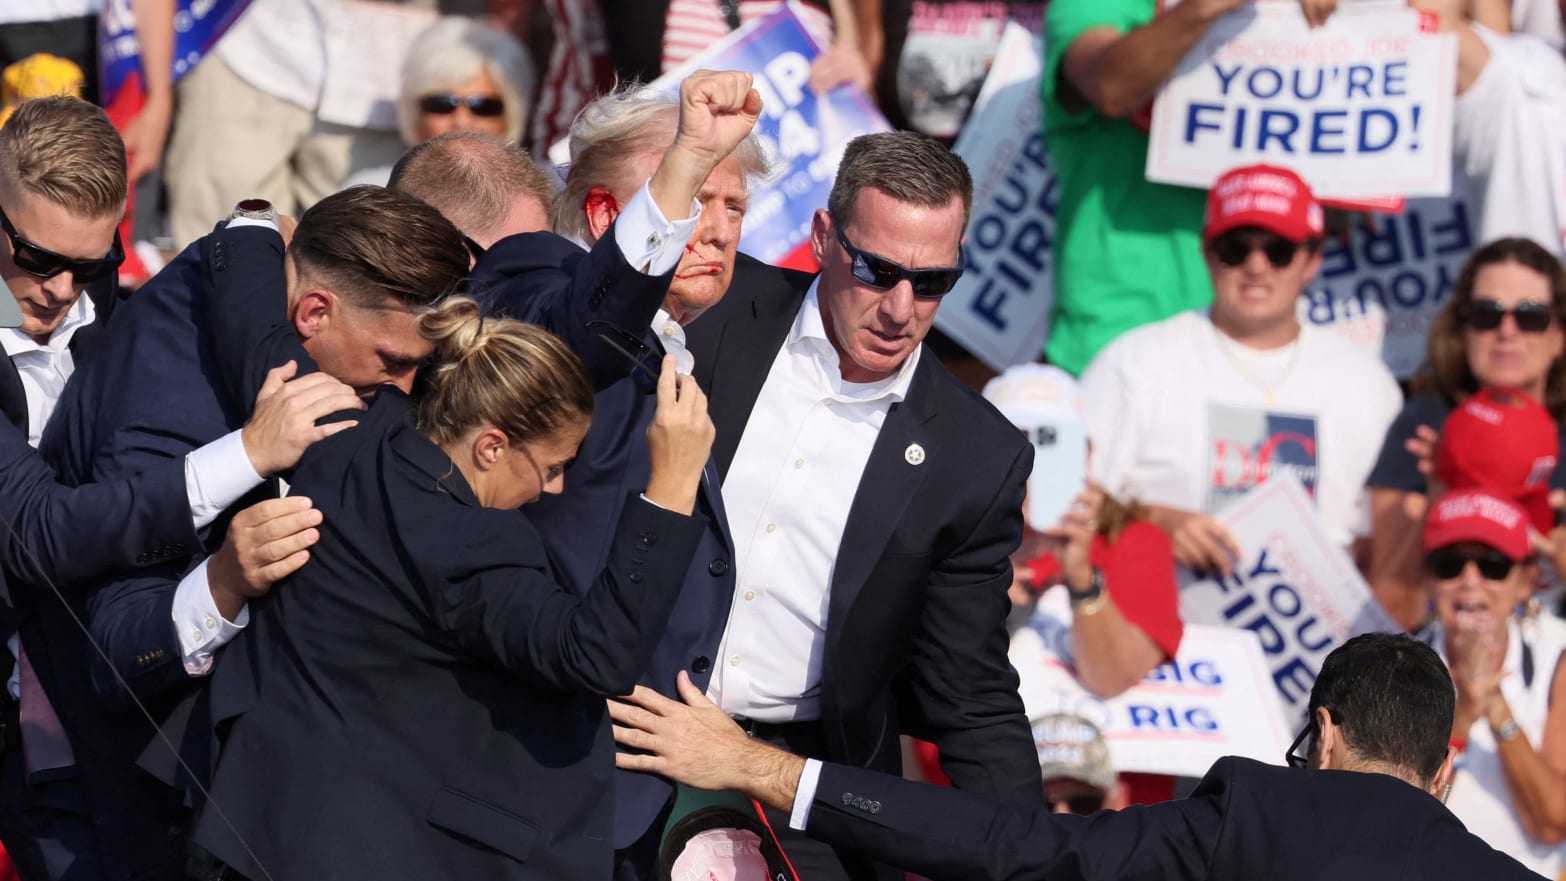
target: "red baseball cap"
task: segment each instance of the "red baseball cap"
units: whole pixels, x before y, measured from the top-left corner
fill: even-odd
[[[1436,474],[1449,490],[1482,489],[1522,505],[1536,531],[1547,534],[1554,525],[1554,514],[1549,503],[1550,480],[1559,458],[1559,437],[1556,425],[1546,409],[1526,393],[1511,389],[1485,388],[1471,396],[1448,416],[1440,431],[1435,460]]]
[[[1440,548],[1463,542],[1480,542],[1517,562],[1529,557],[1532,552],[1528,533],[1527,516],[1519,506],[1509,500],[1482,490],[1469,489],[1446,493],[1434,504],[1427,515],[1423,535],[1423,550],[1427,553]]]
[[[1203,239],[1207,243],[1226,232],[1241,227],[1256,227],[1270,231],[1295,242],[1324,237],[1324,218],[1322,209],[1309,187],[1297,174],[1285,168],[1268,165],[1252,165],[1229,170],[1218,179],[1208,193]]]

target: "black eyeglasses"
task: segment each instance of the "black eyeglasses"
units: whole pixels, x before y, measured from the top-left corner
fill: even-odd
[[[1292,768],[1305,768],[1309,766],[1308,749],[1308,740],[1316,733],[1317,725],[1313,714],[1311,719],[1289,747],[1285,755],[1286,764]]]
[[[926,299],[935,299],[943,296],[953,288],[964,272],[965,265],[946,268],[908,269],[895,262],[857,248],[849,242],[840,226],[835,226],[834,230],[838,241],[850,257],[852,275],[861,283],[880,290],[889,290],[906,278],[910,283],[914,296]],[[963,259],[960,251],[958,259]]]
[[[486,96],[463,96],[447,93],[427,94],[419,98],[418,105],[422,112],[437,115],[446,115],[454,113],[459,106],[465,106],[470,113],[479,117],[495,117],[505,114],[505,105],[503,99]]]
[[[1066,797],[1051,798],[1047,796],[1046,797],[1052,812],[1059,806],[1063,804],[1070,813],[1084,816],[1093,814],[1103,809],[1105,801],[1104,796],[1097,794],[1082,794]]]
[[[622,355],[631,364],[630,377],[638,390],[644,393],[652,393],[656,391],[661,368],[661,354],[637,335],[608,321],[594,319],[586,324],[587,329],[597,332],[598,339]]]
[[[123,247],[117,231],[108,254],[104,258],[90,259],[78,259],[65,256],[33,244],[20,236],[4,211],[0,208],[0,227],[8,237],[11,245],[13,263],[23,271],[38,278],[48,279],[67,271],[72,272],[73,282],[82,283],[94,281],[116,271],[125,259]]]
[[[1515,562],[1498,551],[1470,552],[1455,546],[1436,549],[1426,556],[1424,561],[1427,570],[1436,578],[1445,580],[1460,577],[1470,560],[1475,563],[1481,576],[1487,580],[1496,581],[1504,580],[1511,572]]]
[[[1240,233],[1221,235],[1210,244],[1214,256],[1220,264],[1229,267],[1238,267],[1243,265],[1254,250],[1260,249],[1274,268],[1281,269],[1291,264],[1302,245],[1277,235],[1268,235],[1259,240],[1255,236]]]
[[[1549,327],[1553,320],[1552,310],[1549,304],[1536,301],[1524,301],[1509,310],[1496,300],[1474,299],[1463,310],[1463,320],[1473,330],[1488,331],[1498,328],[1508,313],[1512,316],[1519,331],[1530,333],[1541,333]]]

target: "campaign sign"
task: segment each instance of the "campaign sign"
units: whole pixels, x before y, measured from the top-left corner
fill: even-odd
[[[811,63],[822,51],[788,3],[774,13],[739,28],[710,49],[651,83],[652,87],[676,93],[681,81],[695,70],[742,70],[751,73],[765,107],[755,129],[774,168],[769,180],[752,186],[750,206],[744,219],[740,250],[767,263],[779,263],[798,249],[808,248],[812,217],[816,209],[825,208],[843,150],[851,139],[860,135],[891,130],[891,126],[863,90],[853,85],[842,85],[823,95],[816,95],[807,85]],[[548,156],[557,166],[569,162],[569,143],[564,139],[552,147]]]
[[[1013,636],[1009,656],[1020,677],[1019,692],[1030,720],[1051,713],[1071,713],[1090,720],[1103,732],[1116,770],[1201,777],[1216,759],[1233,754],[1279,765],[1293,736],[1275,692],[1266,660],[1254,634],[1229,628],[1187,624],[1177,658],[1154,669],[1141,683],[1111,699],[1099,699],[1080,686],[1071,667],[1070,641],[1071,611],[1062,589],[1048,592],[1030,622]]]
[[[1398,629],[1372,597],[1368,587],[1345,551],[1330,540],[1321,526],[1312,503],[1291,472],[1279,472],[1220,513],[1216,519],[1229,530],[1244,552],[1229,577],[1196,580],[1187,573],[1181,592],[1180,612],[1185,622],[1225,626],[1254,632],[1266,657],[1271,679],[1291,718],[1303,716],[1312,684],[1326,654],[1351,636],[1370,631],[1394,631]]]
[[[1040,39],[1015,22],[1008,22],[988,75],[953,149],[968,165],[976,187],[965,247],[966,272],[936,314],[936,326],[996,371],[1036,360],[1047,335],[1052,296],[1052,246],[1058,189],[1044,150],[1039,93],[1042,52]]]
[[[177,80],[192,69],[249,5],[250,0],[177,0],[174,19],[175,39],[173,54],[173,78]],[[136,37],[132,0],[107,0],[99,17],[99,44],[102,93],[107,101],[117,94],[131,74],[140,70],[140,47]]]
[[[1299,302],[1299,319],[1345,334],[1375,351],[1398,379],[1410,379],[1424,359],[1430,322],[1451,295],[1461,264],[1476,245],[1474,219],[1465,198],[1466,182],[1459,177],[1449,198],[1411,200],[1402,215],[1369,217],[1353,227],[1347,244],[1334,238],[1324,245],[1322,268]]]
[[[1456,71],[1454,38],[1421,33],[1421,14],[1398,3],[1367,2],[1341,5],[1323,27],[1309,28],[1297,3],[1286,0],[1262,0],[1221,16],[1166,81],[1154,103],[1146,175],[1152,181],[1206,188],[1227,169],[1265,161],[1291,168],[1309,182],[1319,198],[1332,199],[1395,196],[1446,196],[1450,191],[1452,110]]]
[[[1313,498],[1318,472],[1318,425],[1314,415],[1284,413],[1249,407],[1237,407],[1213,403],[1208,406],[1208,435],[1212,440],[1207,472],[1212,475],[1206,511],[1216,513],[1277,474],[1290,473]]]

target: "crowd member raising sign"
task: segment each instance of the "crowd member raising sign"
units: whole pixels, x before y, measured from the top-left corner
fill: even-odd
[[[1313,496],[1321,522],[1334,542],[1346,547],[1367,529],[1362,489],[1386,430],[1402,401],[1398,387],[1383,363],[1343,337],[1298,322],[1296,301],[1321,264],[1322,211],[1305,182],[1287,169],[1255,165],[1228,172],[1210,190],[1203,247],[1215,294],[1210,314],[1193,310],[1125,334],[1095,359],[1083,376],[1085,415],[1095,451],[1090,476],[1110,493],[1142,499],[1173,541],[1176,558],[1192,569],[1228,574],[1239,551],[1232,536],[1210,516],[1276,473],[1292,472]]]

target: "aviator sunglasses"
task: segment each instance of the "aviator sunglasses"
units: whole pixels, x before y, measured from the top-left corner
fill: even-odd
[[[948,268],[908,269],[895,262],[857,248],[849,242],[840,226],[835,226],[834,231],[838,241],[851,259],[851,273],[859,283],[881,290],[890,290],[905,278],[909,281],[915,297],[929,299],[941,298],[953,288],[964,272],[964,265]]]
[[[417,103],[422,112],[438,115],[447,115],[455,112],[459,106],[465,106],[470,113],[479,117],[494,117],[502,115],[505,111],[504,101],[498,97],[478,96],[461,96],[448,93],[437,93],[422,96]]]
[[[76,259],[65,256],[33,244],[20,236],[4,211],[0,208],[0,226],[11,243],[13,263],[23,271],[38,278],[48,279],[67,271],[72,273],[73,281],[77,283],[91,282],[116,271],[125,259],[124,251],[117,231],[110,251],[105,257],[93,259]]]
[[[1302,244],[1272,234],[1260,240],[1243,235],[1224,235],[1214,240],[1210,247],[1218,262],[1227,267],[1238,267],[1243,265],[1254,250],[1261,250],[1273,268],[1282,269],[1291,264]]]
[[[1515,561],[1495,551],[1471,553],[1454,546],[1435,550],[1426,556],[1425,565],[1428,571],[1437,578],[1445,580],[1459,577],[1470,561],[1475,563],[1481,576],[1486,580],[1497,581],[1505,579],[1510,573]]]
[[[1511,314],[1519,331],[1529,333],[1541,333],[1549,327],[1554,317],[1549,304],[1536,301],[1524,301],[1509,310],[1496,300],[1474,299],[1463,310],[1463,321],[1472,329],[1482,331],[1494,330],[1500,326],[1506,315]]]

